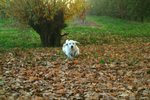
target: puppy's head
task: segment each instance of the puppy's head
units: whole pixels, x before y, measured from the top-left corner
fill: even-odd
[[[65,45],[69,47],[69,49],[74,49],[77,45],[78,43],[79,45],[79,42],[72,40],[66,40]]]

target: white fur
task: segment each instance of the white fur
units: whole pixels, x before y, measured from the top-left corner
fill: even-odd
[[[72,40],[66,40],[66,41],[63,45],[62,49],[65,54],[66,54],[68,58],[72,59],[76,56],[79,55],[79,49],[77,45],[79,42]]]

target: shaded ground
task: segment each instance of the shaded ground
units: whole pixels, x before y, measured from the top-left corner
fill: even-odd
[[[107,100],[125,99],[129,99],[133,100],[135,99],[146,100],[150,100],[150,76],[149,72],[150,68],[150,43],[142,43],[141,44],[137,44],[105,45],[98,45],[80,46],[81,51],[81,55],[73,61],[65,61],[66,58],[64,54],[62,53],[61,48],[53,48],[55,49],[48,48],[26,49],[14,49],[4,52],[0,54],[0,64],[3,68],[3,77],[0,83],[2,88],[0,91],[0,99],[5,100],[17,100],[46,100],[59,99],[64,100],[69,99],[74,100],[78,99],[79,100],[96,100],[100,99]]]

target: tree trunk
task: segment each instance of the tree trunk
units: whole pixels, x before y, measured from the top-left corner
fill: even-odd
[[[61,40],[62,36],[56,33],[42,33],[44,34],[41,33],[40,37],[42,45],[45,47],[56,47],[61,45]]]
[[[40,35],[41,42],[44,47],[53,47],[60,46],[61,44],[61,40],[64,35],[61,35],[61,30],[66,27],[66,25],[64,21],[64,13],[60,10],[59,10],[54,17],[54,19],[52,20],[48,20],[45,18],[41,18],[39,19],[39,23],[35,24],[33,20],[32,19],[29,21],[29,25]]]

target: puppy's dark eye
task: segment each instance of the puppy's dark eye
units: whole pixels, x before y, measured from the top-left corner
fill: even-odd
[[[66,45],[68,45],[67,43]]]

